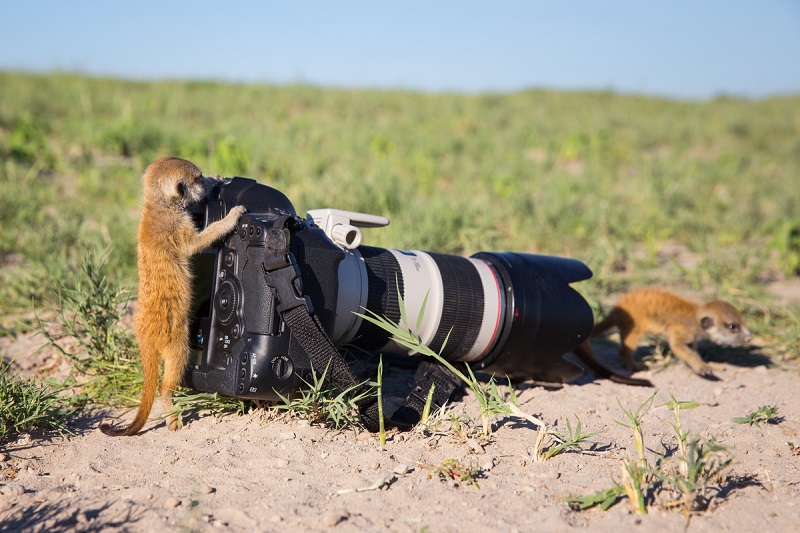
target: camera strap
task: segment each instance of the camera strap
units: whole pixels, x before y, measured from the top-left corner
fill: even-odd
[[[289,251],[290,232],[283,226],[291,224],[291,217],[286,217],[281,224],[268,230],[263,266],[266,283],[274,292],[277,302],[277,310],[291,333],[309,357],[315,372],[322,375],[326,381],[351,398],[363,396],[356,404],[363,424],[369,432],[378,432],[380,427],[380,418],[377,397],[372,394],[361,395],[369,388],[366,382],[359,381],[342,355],[330,339],[314,311],[309,297],[303,294],[301,274],[294,255]],[[412,388],[403,405],[398,408],[394,414],[383,419],[387,428],[395,427],[403,431],[409,430],[420,421],[429,393],[433,388],[432,403],[434,408],[446,403],[459,383],[457,378],[443,366],[424,360],[417,370]]]

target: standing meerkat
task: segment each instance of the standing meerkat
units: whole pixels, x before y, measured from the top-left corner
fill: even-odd
[[[708,379],[714,379],[713,372],[696,351],[698,341],[707,340],[721,346],[736,346],[749,342],[752,338],[741,314],[729,303],[717,300],[702,304],[697,303],[662,289],[646,288],[632,291],[624,295],[611,311],[608,316],[594,327],[590,339],[614,327],[618,327],[620,332],[620,356],[628,370],[643,370],[645,366],[633,360],[633,355],[642,337],[647,334],[664,335],[673,353],[682,360],[697,374]],[[587,338],[574,352],[583,360],[590,358],[596,361]]]
[[[192,276],[189,258],[233,231],[240,216],[247,211],[243,206],[235,206],[222,220],[214,222],[198,233],[189,211],[189,207],[202,201],[215,180],[203,176],[199,168],[190,162],[179,158],[162,158],[149,165],[144,174],[144,205],[138,230],[138,267],[139,277],[138,300],[134,318],[136,337],[141,355],[144,376],[142,398],[135,419],[128,427],[116,429],[107,424],[100,424],[101,431],[112,436],[135,435],[147,421],[158,388],[159,356],[164,362],[164,372],[160,390],[167,412],[172,410],[172,392],[179,384],[188,361]],[[168,429],[175,430],[182,426],[176,414],[168,417]]]

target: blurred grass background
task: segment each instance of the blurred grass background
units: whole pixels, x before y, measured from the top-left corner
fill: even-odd
[[[173,81],[144,83],[61,74],[41,75],[0,72],[0,316],[15,316],[54,301],[60,288],[69,283],[83,249],[108,249],[108,268],[123,286],[135,287],[135,237],[144,167],[158,156],[173,155],[192,160],[208,174],[248,176],[285,192],[301,215],[311,208],[332,207],[388,216],[390,227],[366,232],[367,245],[467,254],[482,250],[508,250],[568,256],[587,262],[596,277],[575,287],[596,307],[624,290],[640,285],[660,285],[688,295],[729,299],[747,312],[756,333],[779,339],[782,353],[794,356],[798,330],[798,309],[779,304],[769,285],[797,279],[800,257],[800,95],[755,101],[727,98],[698,102],[593,92],[524,91],[519,93],[466,95]]]

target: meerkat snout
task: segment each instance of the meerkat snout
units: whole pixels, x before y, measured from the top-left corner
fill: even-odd
[[[700,323],[709,340],[721,346],[740,346],[752,340],[752,334],[744,324],[741,314],[731,305],[723,301],[715,300],[701,306],[699,313],[701,317]]]

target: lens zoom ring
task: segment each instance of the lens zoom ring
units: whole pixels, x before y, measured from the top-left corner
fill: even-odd
[[[398,297],[398,285],[402,295],[404,289],[402,272],[396,259],[390,251],[385,249],[362,246],[358,248],[362,256],[366,266],[368,281],[367,309],[381,317],[385,316],[397,324],[400,320],[400,313]],[[364,320],[354,340],[357,345],[366,351],[373,351],[382,348],[389,340],[390,334],[378,326]]]
[[[455,256],[429,253],[439,268],[442,280],[444,303],[439,327],[429,347],[448,360],[457,360],[467,355],[474,345],[480,331],[483,319],[485,305],[483,288],[479,273],[473,264],[467,259]],[[449,332],[449,337],[443,352],[439,352]]]

